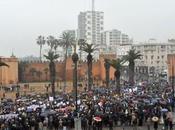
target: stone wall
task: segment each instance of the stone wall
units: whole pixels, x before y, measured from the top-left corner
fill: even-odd
[[[27,64],[26,62],[22,73],[19,74],[22,75],[23,79],[21,82],[28,82],[49,81],[50,77],[49,70],[49,62],[28,62]],[[111,59],[116,58],[115,55],[101,55],[98,61],[93,61],[93,65],[92,69],[93,77],[94,80],[104,81],[105,79],[105,73],[104,62],[104,58],[108,58]],[[87,62],[85,61],[79,61],[78,66],[78,80],[80,81],[87,80]],[[55,62],[56,68],[56,77],[57,81],[63,81],[64,73],[64,61]],[[67,72],[66,76],[67,81],[72,81],[73,79],[73,63],[71,57],[68,57],[67,62],[67,67],[66,72]],[[111,66],[110,71],[110,79],[114,79],[114,70]]]

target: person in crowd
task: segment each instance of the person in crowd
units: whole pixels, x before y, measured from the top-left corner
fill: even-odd
[[[169,130],[173,130],[173,115],[170,109],[168,109],[168,111],[166,115],[167,125],[168,123]]]

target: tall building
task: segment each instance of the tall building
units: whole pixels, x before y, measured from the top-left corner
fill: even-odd
[[[131,44],[132,42],[132,41],[127,34],[125,34],[120,31],[116,29],[111,30],[105,31],[101,34],[102,42],[103,45],[112,46],[123,44]]]
[[[87,11],[85,12],[80,12],[79,16],[78,17],[78,39],[84,39],[90,44],[101,44],[101,33],[103,32],[104,26],[103,28],[104,24],[104,13],[99,11]]]
[[[102,40],[102,44],[109,46],[112,45],[113,46],[114,45],[118,45],[122,43],[121,36],[121,31],[114,29],[109,31],[105,31],[101,34]]]
[[[115,53],[119,58],[127,54],[127,53],[131,48],[132,44],[132,40],[130,40],[128,35],[123,33],[120,31],[116,29],[112,29],[114,30],[109,30],[105,31],[102,33],[101,34],[102,42],[103,48],[102,46],[102,51],[103,53],[107,51],[108,52],[110,51],[111,53]]]
[[[131,40],[130,40],[128,35],[123,33],[121,36],[121,43],[123,44],[127,44],[131,42]]]

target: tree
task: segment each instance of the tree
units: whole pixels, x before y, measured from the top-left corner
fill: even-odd
[[[134,76],[135,74],[134,75],[135,63],[136,58],[137,59],[141,59],[142,54],[141,56],[140,51],[135,52],[137,51],[134,49],[132,49],[126,53],[128,54],[124,56],[123,59],[125,62],[129,62],[129,83],[132,85],[134,85]]]
[[[50,48],[50,51],[56,51],[57,48],[59,44],[58,40],[53,36],[51,36],[51,35],[47,37],[47,43]]]
[[[92,78],[92,62],[93,60],[92,53],[96,51],[97,49],[97,45],[85,43],[81,48],[81,50],[87,53],[88,53],[87,58],[88,73],[88,88],[90,91],[93,83]]]
[[[80,60],[82,60],[82,49],[81,51],[82,46],[87,42],[83,39],[79,39],[78,42],[78,43],[80,50]]]
[[[42,48],[44,44],[45,46],[45,40],[44,36],[40,36],[42,35],[38,36],[37,41],[37,43],[40,47],[40,63],[42,60],[42,55],[41,57],[42,53]]]
[[[123,62],[123,60],[119,59],[113,60],[115,59],[111,60],[108,60],[109,64],[115,69],[114,75],[116,82],[116,86],[118,94],[120,95],[120,80],[121,70]]]
[[[47,55],[44,55],[45,58],[49,61],[49,65],[50,77],[52,92],[52,96],[55,97],[55,80],[56,72],[55,65],[54,61],[60,56],[58,54],[54,54],[56,53],[50,50]]]
[[[63,48],[65,51],[64,68],[64,91],[65,93],[66,83],[67,85],[66,80],[66,76],[67,62],[68,49],[74,45],[75,41],[75,39],[72,34],[68,32],[64,32],[61,37],[60,42],[60,46],[63,47]]]
[[[109,64],[110,60],[108,59],[104,59],[105,63],[104,64],[106,76],[106,87],[109,87],[109,77],[110,79],[109,75],[110,67],[110,62]]]

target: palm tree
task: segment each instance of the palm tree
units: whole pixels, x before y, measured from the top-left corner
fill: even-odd
[[[109,61],[111,60],[108,59],[104,59],[105,63],[104,64],[106,76],[106,87],[109,87],[109,77],[110,65]]]
[[[67,66],[66,68],[67,64],[67,59],[68,53],[68,49],[73,46],[75,42],[75,38],[73,36],[70,32],[64,32],[61,37],[60,42],[60,46],[63,47],[63,48],[65,51],[64,68],[64,90],[63,90],[65,93],[66,83],[66,72]]]
[[[116,86],[118,94],[120,95],[120,79],[121,71],[120,73],[123,62],[123,60],[119,59],[113,60],[115,59],[111,60],[108,61],[111,66],[115,69],[114,75],[116,82]]]
[[[58,54],[54,54],[56,53],[50,50],[47,55],[44,55],[44,56],[48,61],[49,59],[49,64],[50,76],[52,91],[52,96],[55,97],[55,78],[56,74],[55,63],[54,64],[55,60],[60,56]]]
[[[93,60],[92,53],[97,50],[97,45],[85,43],[81,48],[81,50],[87,53],[88,53],[87,58],[88,73],[88,88],[90,91],[93,83],[92,78],[92,62]]]
[[[44,36],[40,36],[42,35],[38,36],[37,41],[37,43],[40,47],[40,61],[42,61],[42,55],[41,57],[42,53],[42,48],[44,44],[45,46],[45,40]]]
[[[87,42],[83,39],[79,39],[78,42],[78,43],[80,50],[80,61],[82,58],[82,49],[81,51],[82,46]]]
[[[53,36],[48,36],[47,39],[47,43],[50,48],[51,51],[56,51],[57,48],[59,44],[57,39]]]
[[[132,85],[134,85],[134,76],[135,62],[136,59],[141,59],[142,54],[141,56],[140,51],[135,52],[137,51],[134,49],[130,49],[132,50],[128,51],[127,55],[124,56],[123,59],[125,62],[129,62],[129,83]]]

